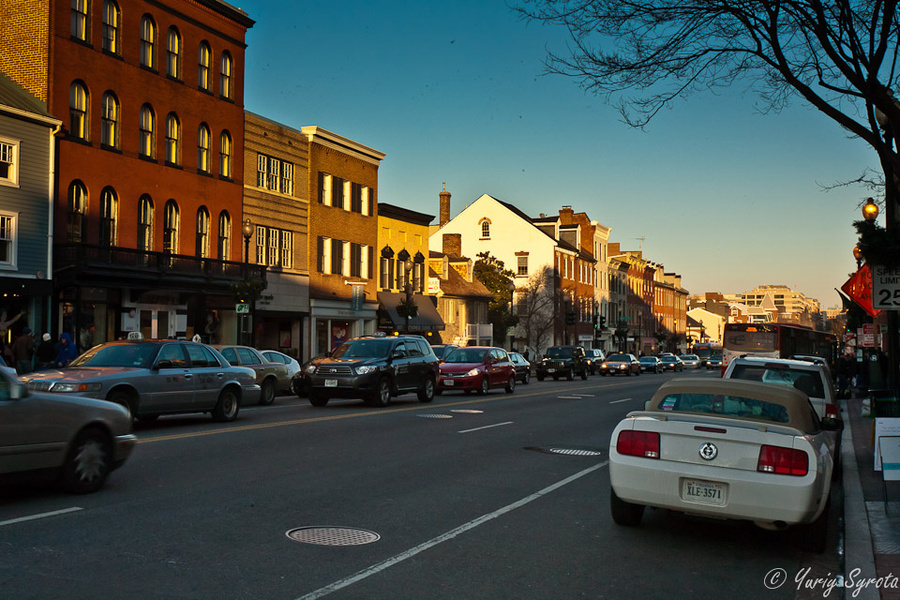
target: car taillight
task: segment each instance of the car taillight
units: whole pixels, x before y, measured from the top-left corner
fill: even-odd
[[[763,445],[760,450],[758,462],[757,470],[761,472],[802,476],[806,475],[808,471],[808,456],[805,451],[789,448],[767,445]]]
[[[660,435],[656,432],[651,432],[628,430],[619,433],[616,448],[619,454],[659,459],[660,455]]]
[[[840,419],[840,411],[839,407],[835,404],[826,404],[825,411],[825,418],[829,418],[837,420]]]

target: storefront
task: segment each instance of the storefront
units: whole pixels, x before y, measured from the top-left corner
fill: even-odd
[[[311,334],[308,347],[304,355],[311,358],[321,356],[330,352],[348,339],[376,332],[377,309],[378,305],[374,303],[363,303],[359,310],[353,310],[351,302],[347,301],[316,299],[312,298],[310,302],[309,330]]]
[[[408,320],[400,314],[398,309],[405,298],[405,294],[392,292],[378,292],[377,296],[379,301],[378,318],[378,330],[388,334],[397,333],[412,333],[422,335],[428,338],[433,337],[436,333],[445,329],[445,325],[436,308],[434,297],[414,293],[412,297],[417,308],[417,315]],[[428,339],[433,343],[439,342]]]

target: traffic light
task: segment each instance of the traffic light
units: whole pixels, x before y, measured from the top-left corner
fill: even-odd
[[[600,329],[601,328],[604,328],[606,324],[606,317],[604,316],[600,316],[598,320]]]
[[[592,318],[594,330],[598,328],[598,315],[597,313],[593,313],[593,318]]]
[[[570,310],[566,312],[566,324],[569,325],[574,325],[576,322],[576,315],[574,311]]]

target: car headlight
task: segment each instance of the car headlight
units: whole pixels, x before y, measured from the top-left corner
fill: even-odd
[[[360,366],[356,368],[357,374],[362,375],[374,372],[378,370],[378,366],[367,365],[363,365],[365,366]]]
[[[478,375],[480,371],[479,370],[478,368],[474,368],[472,369],[465,374],[468,376],[474,376]]]
[[[52,384],[49,391],[63,393],[81,393],[96,392],[100,391],[102,387],[100,383],[66,382],[57,382]]]
[[[316,366],[317,365],[311,364],[306,367],[306,372],[309,374],[314,374],[316,371]]]

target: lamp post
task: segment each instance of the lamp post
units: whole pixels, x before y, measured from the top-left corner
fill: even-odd
[[[863,254],[858,243],[853,249],[852,253],[856,261],[857,265],[857,269],[861,268],[863,258]]]
[[[244,220],[242,228],[242,233],[244,240],[244,279],[250,290],[249,251],[251,238],[254,232],[254,227],[249,217]],[[241,317],[242,323],[242,341],[246,344],[253,346],[252,325],[251,316],[245,312]],[[249,302],[251,310],[254,302],[254,298],[249,298]]]
[[[413,264],[411,257],[407,257],[405,261],[405,282],[404,289],[406,298],[407,308],[405,319],[406,326],[405,331],[406,335],[410,333],[410,319],[409,308],[413,300],[413,296],[412,275],[411,271]]]
[[[510,318],[509,322],[512,322],[512,318],[514,307],[514,293],[516,288],[514,280],[510,279],[508,283],[508,289],[510,294],[509,303],[509,312]],[[515,335],[515,331],[514,326],[507,328],[511,330],[509,337],[510,337],[510,343],[509,347],[511,351],[514,350]]]

